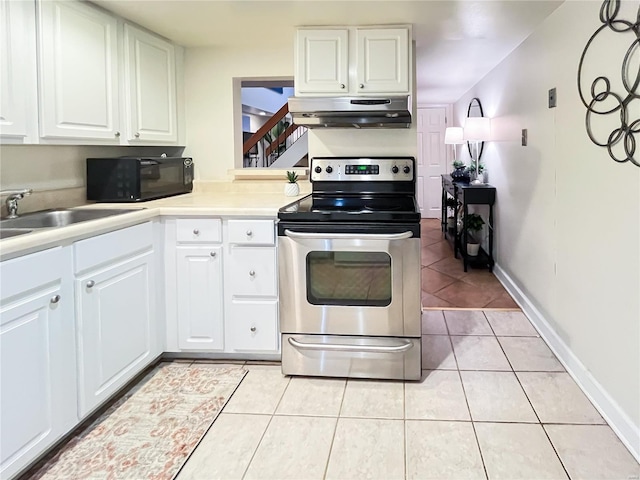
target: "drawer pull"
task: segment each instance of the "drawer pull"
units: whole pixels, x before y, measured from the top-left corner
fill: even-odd
[[[210,256],[214,258],[216,257],[216,252],[212,252],[214,251],[210,252]]]
[[[139,138],[140,137],[140,133],[138,132],[137,131],[134,135],[135,138]]]
[[[60,295],[55,295],[50,299],[50,303],[55,304],[57,304],[60,300],[61,299]]]
[[[254,277],[255,277],[256,273],[254,270],[250,270],[252,271],[249,271],[249,276]]]
[[[194,235],[199,235],[200,233],[199,229],[194,229],[193,232]]]
[[[254,234],[253,233],[252,230],[247,230],[246,235],[250,237]]]
[[[86,286],[87,288],[91,288],[95,286],[95,281],[91,280],[87,282]]]
[[[256,330],[257,330],[255,326],[254,326],[250,328],[251,333],[252,332],[256,332]]]

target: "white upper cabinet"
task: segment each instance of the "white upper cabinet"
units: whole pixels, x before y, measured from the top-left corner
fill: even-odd
[[[40,134],[43,139],[68,138],[101,140],[108,143],[119,144],[119,108],[117,19],[87,4],[76,1],[39,1],[39,26]]]
[[[177,128],[175,48],[171,43],[147,32],[126,24],[124,28],[125,62],[125,78],[127,121],[127,140],[131,143],[176,143],[178,139]]]
[[[346,93],[348,89],[348,30],[344,29],[323,30],[311,29],[297,31],[296,74],[295,88],[300,93]]]
[[[407,95],[411,93],[411,30],[409,26],[377,26],[363,28],[355,27],[333,28],[302,28],[297,31],[296,46],[295,86],[296,95],[307,96],[339,95],[360,96],[373,96],[381,94]]]
[[[21,2],[6,0],[0,0],[0,136],[4,143],[30,143],[37,135],[36,107],[37,102],[36,87],[35,2]]]
[[[390,28],[386,29],[376,28],[366,29],[356,29],[357,59],[357,87],[359,92],[365,94],[369,92],[409,93],[409,32],[407,28]]]

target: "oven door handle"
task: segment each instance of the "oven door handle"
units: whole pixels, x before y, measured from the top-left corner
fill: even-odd
[[[410,342],[404,342],[399,345],[387,346],[360,345],[338,344],[310,343],[300,342],[289,336],[288,341],[294,348],[305,350],[339,351],[348,352],[360,352],[383,353],[403,353],[412,348],[413,344]]]
[[[390,240],[401,240],[413,237],[413,232],[409,231],[396,234],[361,234],[339,233],[310,233],[296,232],[286,229],[284,231],[285,235],[291,238],[296,239],[323,240]]]

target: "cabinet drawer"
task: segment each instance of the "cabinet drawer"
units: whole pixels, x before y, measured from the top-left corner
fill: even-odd
[[[187,243],[220,242],[222,238],[221,233],[221,219],[201,218],[184,218],[176,220],[177,241]]]
[[[251,244],[274,245],[274,220],[228,220],[229,238],[229,243],[236,244]]]
[[[277,311],[277,300],[253,301],[249,302],[237,301],[232,302],[229,328],[230,342],[234,351],[268,351],[272,352],[278,350]]]
[[[276,287],[275,248],[231,247],[230,249],[229,261],[231,276],[230,281],[231,295],[246,296],[276,296]]]

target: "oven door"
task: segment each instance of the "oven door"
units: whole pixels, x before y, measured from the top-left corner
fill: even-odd
[[[419,337],[421,330],[420,283],[420,241],[410,230],[378,233],[337,233],[297,231],[294,226],[283,230],[279,240],[279,283],[281,332],[286,333],[412,337]]]

